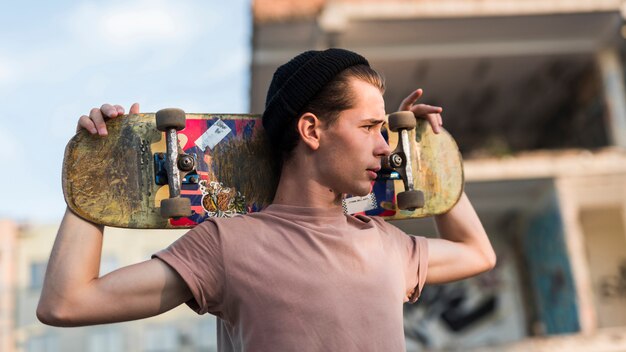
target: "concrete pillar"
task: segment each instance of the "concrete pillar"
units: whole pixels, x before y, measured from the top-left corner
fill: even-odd
[[[16,269],[15,265],[16,241],[19,229],[17,224],[12,221],[6,220],[0,220],[0,351],[7,352],[15,351],[16,346],[15,335],[15,326],[14,315],[15,308]]]
[[[597,53],[597,61],[603,83],[608,111],[607,121],[608,127],[608,136],[611,144],[618,147],[626,148],[626,90],[624,82],[624,73],[621,61],[615,48],[606,48]]]
[[[598,325],[597,320],[597,313],[594,305],[592,284],[590,280],[589,264],[586,255],[584,238],[578,217],[579,215],[579,201],[574,191],[578,185],[570,178],[558,178],[556,182],[560,209],[563,222],[566,244],[568,251],[571,268],[578,300],[578,309],[580,329],[583,334],[590,334],[596,331]]]

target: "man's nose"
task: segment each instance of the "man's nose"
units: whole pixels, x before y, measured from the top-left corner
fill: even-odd
[[[376,151],[375,149],[376,156],[380,157],[389,156],[391,152],[391,149],[389,145],[385,139],[382,133],[378,135],[380,136],[377,140]]]

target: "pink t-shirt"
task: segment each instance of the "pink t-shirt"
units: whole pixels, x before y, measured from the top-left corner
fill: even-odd
[[[407,235],[397,228],[376,217],[345,216],[340,208],[322,209],[272,205],[262,212],[226,219],[221,218],[211,219],[193,229],[166,249],[154,255],[176,269],[194,294],[188,305],[200,314],[211,313],[223,319],[218,340],[220,350],[229,351],[357,351],[405,351],[402,303],[417,300],[426,279],[428,252],[426,238]]]

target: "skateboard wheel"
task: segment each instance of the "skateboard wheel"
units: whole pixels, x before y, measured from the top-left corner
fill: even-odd
[[[179,197],[169,198],[161,200],[161,216],[165,218],[177,218],[191,216],[191,206],[189,198]]]
[[[186,124],[186,116],[184,111],[180,109],[174,108],[166,108],[168,109],[163,109],[156,112],[156,126],[159,131],[166,131],[171,128],[173,128],[179,131],[185,128]]]
[[[416,119],[413,112],[407,111],[401,111],[395,112],[390,114],[388,120],[388,127],[392,132],[396,132],[402,129],[411,129],[415,128],[416,124]]]
[[[398,207],[402,210],[408,210],[412,211],[418,208],[422,208],[424,205],[424,196],[423,192],[415,190],[410,190],[412,191],[407,191],[401,192],[397,194],[397,203]]]

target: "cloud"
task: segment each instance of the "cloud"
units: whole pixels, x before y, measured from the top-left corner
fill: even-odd
[[[203,19],[199,18],[199,14],[191,9],[182,1],[177,2],[165,0],[136,0],[95,3],[91,2],[81,4],[71,12],[67,19],[70,31],[85,44],[104,52],[117,52],[121,49],[125,51],[159,45],[192,42],[203,30],[207,30],[206,25],[212,22],[210,14],[203,13]]]
[[[13,82],[19,78],[21,69],[19,64],[7,58],[0,55],[0,86],[3,86]]]
[[[0,59],[0,81],[5,81],[9,79],[11,77],[12,71],[7,63],[1,57]]]
[[[211,67],[207,67],[206,69],[198,78],[215,81],[220,81],[232,77],[237,74],[247,71],[250,63],[251,58],[247,48],[238,47],[229,50],[227,55],[215,57],[216,61]]]
[[[0,161],[4,166],[8,163],[12,163],[17,161],[20,154],[24,149],[22,143],[15,138],[13,133],[8,130],[4,129],[0,129]]]
[[[202,57],[208,63],[212,63],[221,52],[231,48],[234,34],[246,27],[233,18],[232,14],[239,14],[233,7],[240,6],[239,2],[226,5],[217,1],[163,0],[112,0],[107,2],[93,1],[81,1],[69,8],[54,12],[42,21],[42,26],[25,38],[30,38],[29,45],[0,43],[0,90],[34,82],[41,86],[45,84],[60,84],[73,80],[84,80],[83,74],[120,72],[132,66],[132,74],[150,74],[167,70],[177,65],[193,65],[190,58]],[[23,33],[29,33],[25,27]]]

